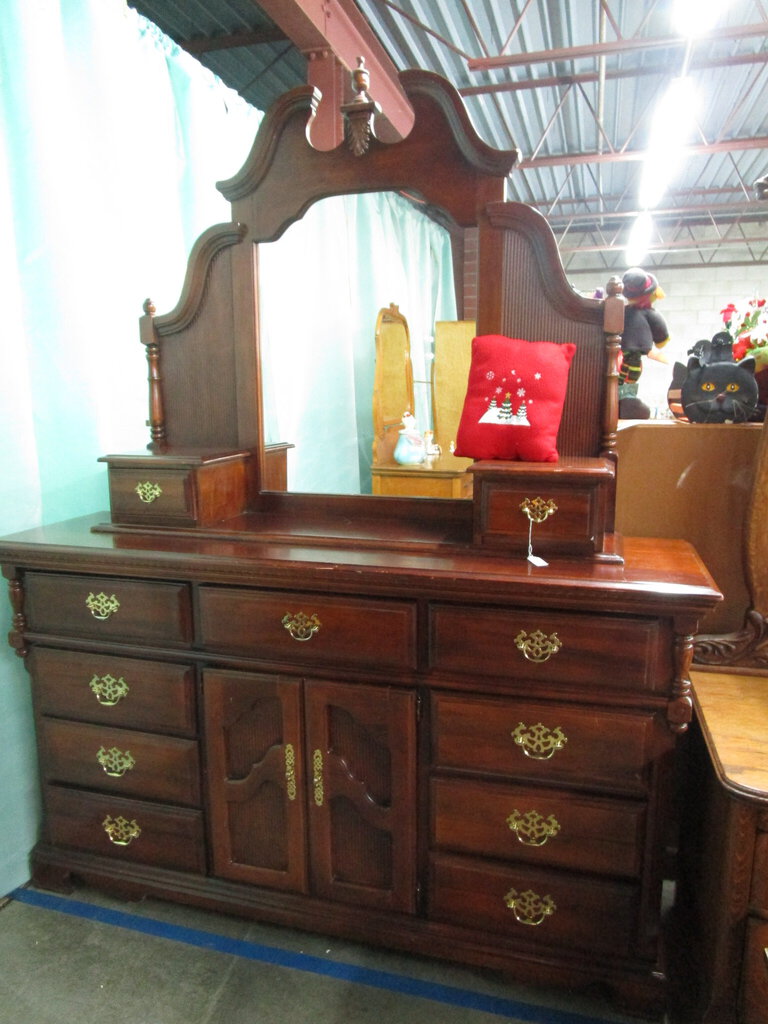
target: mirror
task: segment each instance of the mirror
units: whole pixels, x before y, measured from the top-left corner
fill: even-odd
[[[505,181],[518,152],[496,150],[478,138],[455,88],[431,73],[412,70],[399,77],[415,113],[414,129],[400,142],[371,141],[364,154],[344,143],[330,151],[313,150],[307,140],[307,129],[321,95],[309,85],[284,94],[266,115],[241,171],[217,186],[231,205],[230,221],[210,227],[194,244],[178,306],[159,317],[148,299],[139,326],[148,361],[150,450],[157,453],[235,453],[245,477],[244,502],[251,511],[269,515],[303,507],[359,516],[366,505],[378,514],[371,492],[372,405],[377,311],[395,302],[408,320],[414,373],[414,402],[421,432],[430,429],[432,342],[436,321],[455,321],[468,304],[479,323],[507,323],[496,308],[504,292],[494,284],[504,270],[503,237],[488,221],[487,210],[504,199]],[[467,525],[466,505],[457,501],[438,510],[446,523]],[[300,493],[282,494],[286,459],[302,465],[289,484]]]
[[[407,197],[393,191],[329,197],[316,202],[276,240],[259,246],[259,319],[265,443],[289,442],[287,474],[289,491],[331,494],[379,494],[372,479],[377,320],[381,309],[396,305],[409,332],[413,387],[406,386],[403,366],[398,409],[387,409],[388,419],[411,411],[420,432],[434,431],[432,394],[435,322],[457,320],[457,304],[451,234]],[[384,371],[379,363],[379,371],[395,377],[394,367]],[[452,461],[445,439],[445,462]],[[465,388],[467,375],[457,386]]]

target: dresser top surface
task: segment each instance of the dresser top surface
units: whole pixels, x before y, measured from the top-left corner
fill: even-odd
[[[60,571],[189,578],[204,581],[389,594],[417,590],[425,596],[507,601],[534,598],[538,604],[624,613],[678,612],[700,614],[720,599],[719,592],[694,549],[687,542],[639,538],[625,540],[623,565],[582,558],[550,557],[547,567],[532,566],[523,555],[490,554],[471,546],[458,544],[423,523],[399,537],[386,530],[378,534],[376,524],[349,524],[348,537],[340,527],[338,536],[286,529],[277,523],[261,522],[261,530],[113,530],[107,527],[108,514],[98,514],[45,526],[0,539],[0,564]]]
[[[768,734],[768,674],[752,674],[730,671],[693,671],[692,675],[696,713],[720,782],[733,793],[768,805],[768,753],[765,748]]]

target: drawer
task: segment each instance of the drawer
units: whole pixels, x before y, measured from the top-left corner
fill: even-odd
[[[477,929],[481,934],[496,933],[513,942],[520,942],[531,955],[538,949],[553,947],[609,954],[614,957],[625,957],[631,954],[637,916],[638,888],[629,883],[591,878],[565,872],[539,870],[521,866],[505,866],[472,859],[436,854],[431,859],[429,915],[432,919]]]
[[[739,1019],[742,1024],[764,1024],[768,1019],[768,921],[749,917],[747,926],[740,998],[741,1015]]]
[[[194,670],[189,666],[33,646],[27,660],[33,680],[38,711],[44,715],[129,727],[154,732],[193,736],[197,731]]]
[[[194,480],[190,471],[181,470],[135,469],[117,469],[110,466],[109,477],[110,503],[114,522],[148,521],[162,516],[194,523]]]
[[[541,866],[545,865],[629,877],[637,876],[640,870],[646,812],[644,803],[579,796],[571,792],[540,787],[520,787],[458,779],[433,779],[431,786],[431,843],[440,849]]]
[[[566,684],[573,688],[666,691],[670,674],[664,668],[661,624],[653,619],[560,613],[546,609],[490,608],[486,609],[434,604],[430,610],[429,665],[435,671],[484,677],[489,676]]]
[[[192,636],[190,595],[186,584],[140,581],[120,578],[60,575],[33,572],[26,574],[24,582],[24,608],[29,630],[35,632],[149,643],[189,644]]]
[[[471,472],[475,478],[474,531],[475,544],[527,556],[530,539],[536,553],[548,555],[569,554],[592,556],[609,550],[615,500],[615,464],[604,458],[562,457],[555,463],[536,463],[492,461],[475,463]],[[531,535],[531,520],[525,509],[530,509],[534,522]]]
[[[348,666],[381,671],[408,671],[416,668],[416,607],[414,603],[329,597],[321,594],[281,592],[258,592],[233,588],[201,587],[199,597],[201,641],[207,650],[249,655],[266,661],[338,668]]]
[[[109,455],[102,458],[109,466],[110,504],[113,522],[125,524],[194,525],[207,526],[241,514],[249,507],[254,460],[252,451],[205,452],[190,449],[183,451],[156,453],[132,456]]]
[[[50,719],[42,719],[38,728],[44,774],[48,781],[64,783],[171,803],[199,806],[200,800],[198,749],[195,741],[129,730]]]
[[[109,794],[98,794],[50,785],[45,790],[46,813],[45,830],[49,841],[56,845],[78,849],[109,857],[167,868],[203,873],[205,869],[202,813],[195,810],[127,799]],[[108,832],[109,828],[117,828],[111,840]]]
[[[655,761],[663,751],[671,749],[674,742],[661,714],[657,715],[532,702],[507,698],[475,698],[439,693],[432,697],[432,760],[436,767],[535,781],[544,784],[575,784],[641,796],[647,791]]]

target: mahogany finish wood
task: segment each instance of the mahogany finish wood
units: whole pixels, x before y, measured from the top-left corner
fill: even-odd
[[[644,1014],[661,1010],[667,993],[660,909],[677,740],[692,717],[690,670],[698,621],[721,597],[697,553],[684,542],[614,537],[616,358],[623,312],[622,299],[587,300],[568,288],[547,223],[519,204],[498,204],[515,153],[496,153],[476,139],[457,93],[430,75],[411,71],[402,78],[417,119],[411,135],[391,147],[376,140],[362,159],[343,149],[318,154],[306,145],[306,118],[318,96],[306,88],[292,93],[267,116],[243,171],[221,187],[233,204],[234,222],[209,229],[194,248],[180,304],[162,317],[147,303],[140,329],[150,368],[151,456],[108,456],[113,512],[32,530],[0,542],[13,613],[10,643],[29,666],[39,735],[45,812],[42,836],[31,858],[36,883],[61,888],[79,879],[125,895],[159,897],[507,972],[530,984],[610,987],[618,1002]],[[561,434],[563,466],[479,466],[473,501],[282,494],[262,443],[258,321],[258,244],[277,235],[319,196],[382,188],[415,192],[468,232],[479,224],[479,330],[577,345]],[[554,483],[565,513],[547,536],[549,566],[530,563],[516,517],[521,480],[543,498]],[[168,506],[135,510],[126,472],[162,470]]]
[[[693,982],[680,996],[679,1019],[707,1024],[763,1024],[768,1018],[768,784],[765,743],[768,726],[768,680],[763,676],[742,671],[695,671],[696,723],[690,737],[691,754],[685,816],[681,835],[682,871],[678,904],[679,926],[689,937]]]
[[[648,1013],[664,1004],[664,971],[659,943],[663,850],[676,728],[689,701],[687,673],[697,619],[719,596],[696,555],[685,543],[626,540],[624,564],[562,557],[545,569],[445,539],[442,523],[424,523],[409,541],[401,530],[349,523],[346,537],[311,539],[315,521],[287,523],[250,517],[247,530],[94,532],[101,516],[39,529],[0,543],[0,559],[25,596],[13,643],[28,650],[40,733],[47,824],[33,857],[36,882],[61,887],[76,879],[123,893],[144,893],[504,970],[533,983],[579,986],[608,981],[618,1001]],[[92,759],[101,744],[164,766],[149,783],[138,768],[122,782],[99,771]],[[520,841],[507,822],[515,814],[557,820],[556,834],[539,846]],[[526,659],[515,638],[537,632],[560,639],[563,648],[539,663]],[[535,925],[515,917],[513,890],[547,900],[558,908]],[[543,759],[525,752],[528,730],[564,737],[562,747]],[[142,830],[124,847],[109,842],[103,826],[111,816]],[[121,605],[105,620],[96,620],[85,603],[96,587]],[[320,624],[309,640],[294,640],[282,619],[302,613]],[[125,683],[129,692],[107,707],[94,694],[105,677]],[[145,610],[145,631],[133,628],[135,599]]]

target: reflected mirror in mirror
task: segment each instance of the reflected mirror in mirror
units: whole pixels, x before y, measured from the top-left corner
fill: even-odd
[[[284,442],[293,446],[288,453],[288,490],[308,493],[372,494],[373,405],[377,318],[381,310],[395,304],[408,323],[413,374],[414,408],[410,410],[421,433],[435,429],[432,412],[432,364],[436,321],[456,321],[457,309],[450,233],[409,200],[393,191],[326,198],[316,203],[276,241],[259,246],[259,309],[265,444]]]

